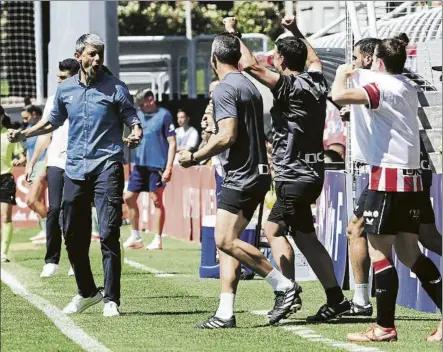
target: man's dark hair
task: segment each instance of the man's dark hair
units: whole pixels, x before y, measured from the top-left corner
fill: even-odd
[[[42,116],[43,113],[40,107],[33,105],[28,105],[24,107],[23,107],[22,111],[25,111],[31,114],[35,112],[38,116]]]
[[[393,37],[393,39],[397,39],[403,42],[407,45],[409,44],[410,40],[406,33],[402,32],[403,33],[400,33]]]
[[[188,117],[190,116],[187,110],[183,109],[184,108],[179,108],[177,112],[177,113],[182,112]]]
[[[275,44],[279,53],[283,56],[286,66],[291,70],[299,72],[303,72],[305,67],[307,56],[307,47],[305,43],[301,39],[293,37],[286,37],[279,40]]]
[[[364,55],[374,56],[373,55],[376,47],[381,41],[380,39],[376,38],[363,38],[355,43],[354,47],[359,47],[360,52]]]
[[[75,75],[80,70],[80,66],[77,60],[76,60],[72,58],[68,58],[60,62],[59,63],[59,70],[62,71],[68,71],[71,76]]]
[[[155,97],[154,93],[150,90],[146,90],[146,88],[142,88],[137,91],[134,96],[135,103],[138,105],[142,105],[147,98],[152,97],[156,98]]]
[[[337,152],[333,150],[325,150],[324,153],[324,157],[326,158],[328,157],[331,161],[332,162],[342,162],[344,161],[340,154]]]
[[[397,39],[384,39],[376,46],[376,57],[382,60],[386,68],[387,72],[394,74],[402,74],[404,69],[405,62],[407,57],[406,50],[407,43],[401,40]]]
[[[223,33],[216,36],[213,42],[213,52],[217,59],[220,63],[225,64],[231,65],[237,67],[239,61],[241,57],[240,43],[238,38],[232,34],[228,33]]]

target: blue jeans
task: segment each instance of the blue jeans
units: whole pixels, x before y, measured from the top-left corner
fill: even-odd
[[[85,180],[74,180],[65,175],[65,183],[63,197],[63,232],[68,256],[74,271],[79,293],[82,297],[90,297],[96,294],[98,290],[92,275],[89,257],[89,251],[91,240],[91,204],[93,200],[97,210],[99,226],[103,268],[104,272],[104,302],[114,301],[119,306],[120,300],[121,260],[120,245],[120,228],[122,220],[122,211],[124,180],[123,167],[121,163],[115,163],[97,175],[88,175]]]

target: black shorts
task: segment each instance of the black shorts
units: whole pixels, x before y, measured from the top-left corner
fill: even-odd
[[[435,223],[435,216],[434,212],[430,198],[430,188],[427,188],[423,191],[417,193],[417,197],[419,206],[420,214],[420,224],[430,224]],[[368,185],[362,192],[359,198],[356,206],[354,209],[354,215],[358,218],[362,218],[365,208],[365,203],[367,198],[368,192]]]
[[[364,222],[364,228],[367,234],[386,235],[391,235],[403,232],[418,234],[420,225],[420,209],[419,204],[420,192],[388,192],[368,190],[363,212]]]
[[[316,202],[322,191],[323,185],[303,182],[276,182],[276,190],[277,200],[272,209],[268,217],[268,221],[278,224],[281,226],[290,226],[292,231],[299,231],[303,233],[310,233],[315,231],[311,205]]]
[[[244,217],[249,221],[251,220],[253,215],[259,204],[263,202],[266,194],[269,190],[269,187],[257,187],[250,190],[245,191],[224,187],[222,187],[220,194],[220,198],[218,204],[218,209],[222,209],[234,214],[238,214],[241,210]]]
[[[426,188],[421,192],[419,193],[420,217],[420,223],[423,224],[431,224],[435,223],[435,214],[432,205],[430,197],[430,188]]]
[[[7,174],[0,175],[0,202],[9,204],[16,205],[15,195],[16,193],[16,187],[14,178],[12,174],[9,173]]]

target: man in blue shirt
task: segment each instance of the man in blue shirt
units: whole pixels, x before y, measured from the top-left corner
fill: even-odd
[[[162,250],[162,241],[161,237],[165,219],[165,212],[163,202],[163,193],[165,185],[171,179],[173,163],[176,151],[175,127],[172,121],[172,116],[168,110],[157,106],[154,95],[151,91],[141,90],[135,95],[135,102],[139,106],[138,115],[142,123],[144,137],[140,147],[135,152],[134,168],[131,174],[125,199],[129,209],[129,216],[132,228],[131,235],[124,244],[125,248],[139,249],[143,247],[143,243],[139,233],[139,211],[137,202],[140,192],[148,192],[155,207],[153,229],[155,236],[150,245],[146,246],[146,250]]]
[[[79,73],[59,84],[54,100],[54,106],[49,116],[43,119],[33,127],[23,131],[12,130],[8,131],[10,141],[20,141],[33,136],[48,133],[63,125],[64,121],[69,117],[68,143],[63,200],[63,230],[68,256],[74,271],[79,292],[63,310],[65,314],[79,313],[104,299],[104,316],[119,316],[121,263],[120,243],[119,242],[122,211],[124,181],[123,164],[123,122],[131,128],[131,133],[125,140],[128,147],[135,148],[140,144],[142,137],[142,129],[128,89],[124,83],[103,71],[104,43],[100,37],[94,34],[84,34],[76,41],[75,56],[81,66]],[[99,219],[101,249],[103,258],[104,278],[104,298],[95,284],[91,270],[89,258],[89,250],[91,238],[91,205],[93,199],[96,206]]]

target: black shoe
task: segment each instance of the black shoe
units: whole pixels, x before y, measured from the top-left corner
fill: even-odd
[[[350,311],[351,305],[349,301],[345,298],[341,303],[331,306],[327,304],[323,305],[316,314],[317,315],[307,317],[307,322],[314,323],[326,322],[333,320]]]
[[[214,315],[214,316],[210,317],[207,321],[197,324],[195,327],[199,329],[209,329],[228,328],[235,328],[236,326],[236,320],[234,314],[230,319],[226,320],[219,318]]]
[[[299,286],[299,291],[296,293],[294,302],[290,310],[290,314],[296,313],[297,311],[301,310],[302,306],[302,300],[299,294],[303,292],[301,286]],[[275,309],[275,305],[274,304],[274,308],[270,311],[267,314],[268,317],[272,316],[274,309]],[[275,304],[278,304],[277,303],[277,296],[278,292],[275,292],[276,296],[276,299]]]
[[[369,305],[362,306],[355,303],[351,300],[350,302],[351,308],[349,312],[345,312],[342,316],[372,316],[373,312],[373,307],[371,303],[367,304]]]
[[[289,315],[297,297],[298,297],[301,291],[301,287],[297,283],[293,283],[293,286],[285,292],[280,291],[275,293],[276,297],[275,298],[275,304],[272,313],[269,317],[269,323],[272,325],[287,317]]]

